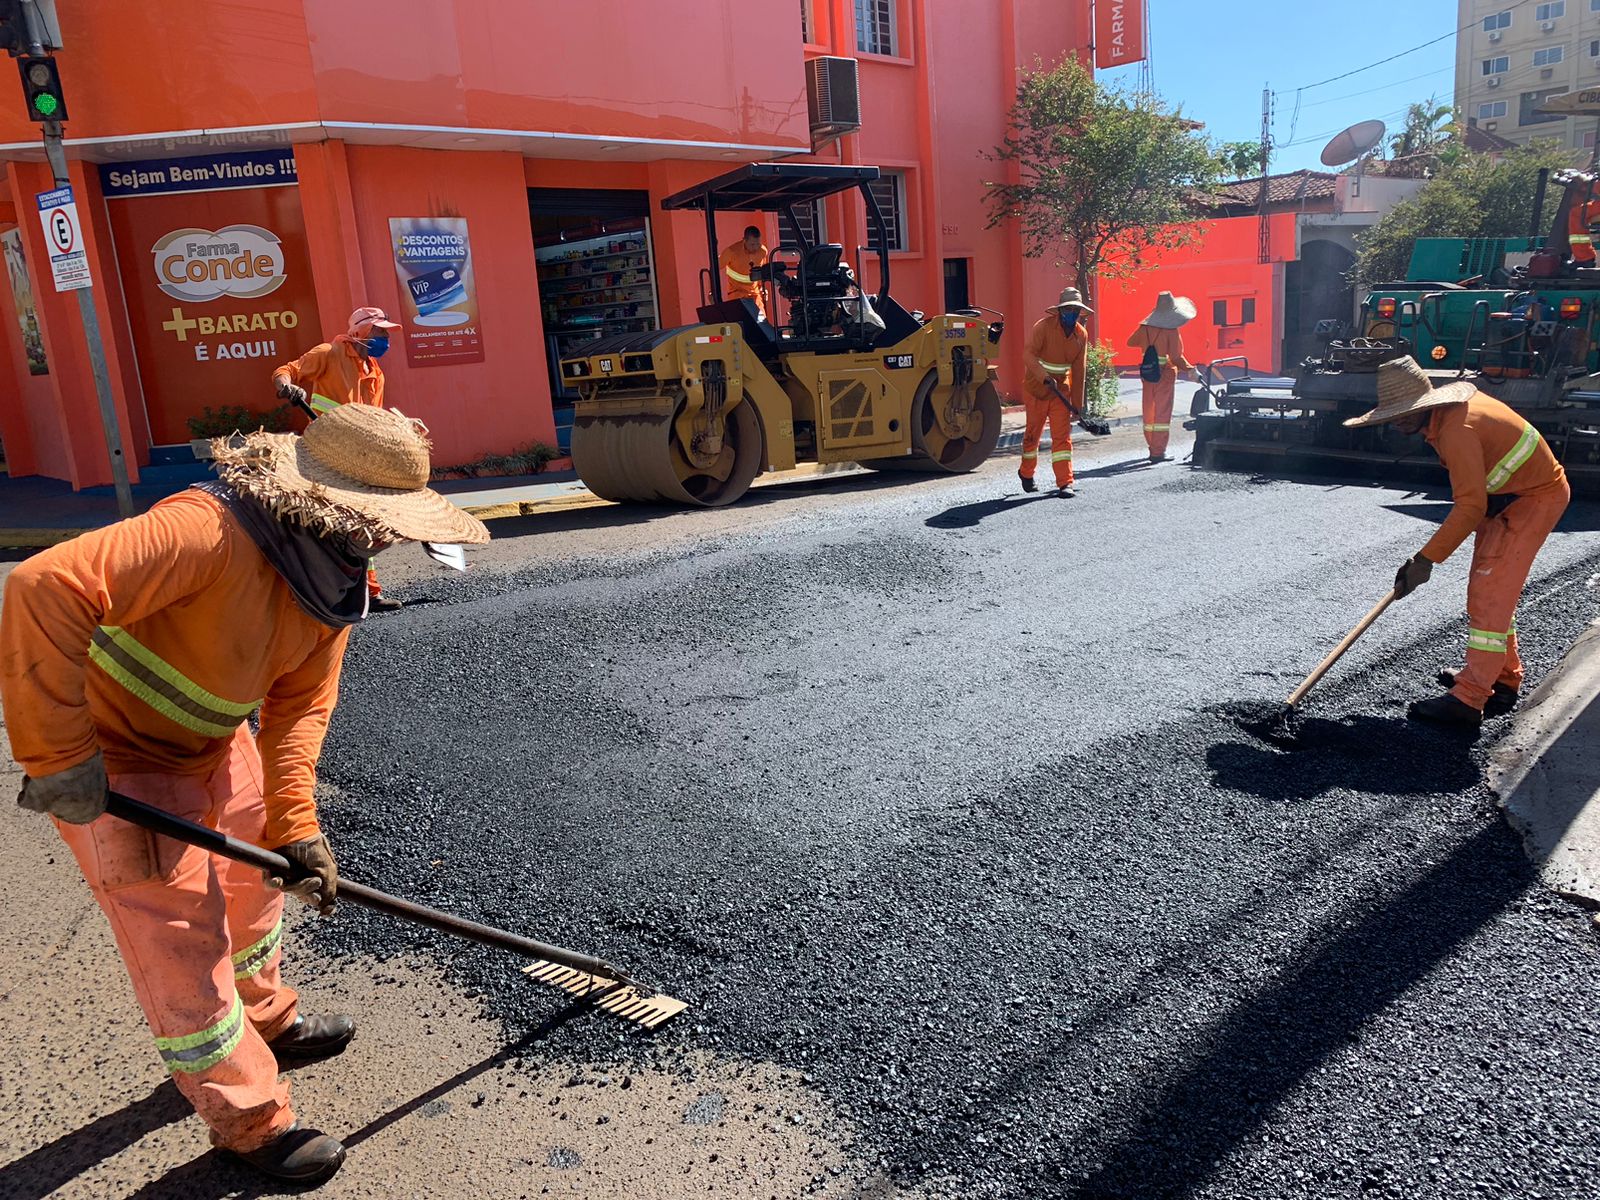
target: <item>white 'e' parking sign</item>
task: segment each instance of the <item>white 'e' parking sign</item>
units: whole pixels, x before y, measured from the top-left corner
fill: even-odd
[[[46,240],[54,285],[58,293],[93,286],[87,258],[82,242],[81,229],[72,190],[69,186],[37,194],[40,217]]]

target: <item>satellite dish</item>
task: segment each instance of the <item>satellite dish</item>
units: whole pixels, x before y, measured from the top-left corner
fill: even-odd
[[[1324,166],[1337,167],[1361,158],[1381,142],[1386,132],[1385,124],[1379,120],[1369,120],[1355,124],[1341,132],[1328,142],[1321,153],[1320,160]]]

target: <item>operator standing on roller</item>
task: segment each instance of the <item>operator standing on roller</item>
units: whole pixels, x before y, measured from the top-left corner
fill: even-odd
[[[1401,598],[1429,579],[1433,565],[1444,561],[1471,535],[1476,534],[1466,600],[1470,627],[1464,668],[1440,673],[1440,682],[1451,689],[1448,694],[1411,704],[1410,718],[1476,729],[1485,713],[1497,716],[1515,705],[1524,675],[1516,640],[1515,611],[1535,556],[1567,507],[1571,494],[1563,469],[1538,431],[1510,407],[1462,381],[1436,389],[1414,359],[1406,357],[1379,366],[1377,408],[1344,424],[1355,427],[1392,423],[1402,434],[1422,433],[1449,472],[1455,505],[1434,537],[1396,572],[1395,595]]]
[[[1092,313],[1077,288],[1069,287],[1062,290],[1060,298],[1034,326],[1024,348],[1024,393],[1026,420],[1019,476],[1025,492],[1037,491],[1034,477],[1043,431],[1048,423],[1052,444],[1051,459],[1058,497],[1075,497],[1071,433],[1073,418],[1084,410],[1087,336],[1080,323],[1081,314]],[[1065,381],[1067,402],[1062,401],[1060,387]]]
[[[754,302],[761,320],[769,320],[761,287],[757,281],[757,272],[768,264],[769,251],[762,241],[762,232],[757,226],[748,226],[744,231],[742,241],[729,246],[718,257],[723,276],[724,298],[728,300],[749,299]]]

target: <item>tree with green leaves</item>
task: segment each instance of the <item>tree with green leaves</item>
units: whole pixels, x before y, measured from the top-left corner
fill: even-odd
[[[1025,256],[1053,255],[1057,265],[1072,265],[1078,286],[1089,292],[1096,278],[1123,279],[1138,273],[1148,252],[1177,249],[1199,238],[1195,221],[1204,215],[1198,198],[1219,181],[1227,169],[1195,126],[1152,95],[1104,87],[1076,58],[1049,69],[1037,69],[1019,81],[1005,141],[988,157],[1009,169],[1005,178],[987,182],[988,227],[1014,220],[1021,224]]]
[[[1484,154],[1465,153],[1448,163],[1413,196],[1397,204],[1361,237],[1351,278],[1363,286],[1404,280],[1417,237],[1502,237],[1527,235],[1539,170],[1570,166],[1569,153],[1556,146],[1536,144],[1507,152],[1499,162]],[[1549,231],[1560,201],[1560,188],[1550,187],[1538,224],[1540,231]]]
[[[1439,155],[1455,134],[1455,110],[1449,104],[1439,104],[1433,96],[1425,102],[1411,104],[1408,109],[1401,130],[1392,137],[1390,143],[1391,155],[1397,159],[1420,155]]]
[[[1263,168],[1262,148],[1259,141],[1229,141],[1221,144],[1216,152],[1232,178],[1242,179],[1261,175]]]

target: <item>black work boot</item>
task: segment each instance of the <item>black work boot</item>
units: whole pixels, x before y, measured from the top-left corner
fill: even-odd
[[[1503,715],[1513,710],[1519,701],[1520,695],[1519,690],[1502,682],[1497,682],[1494,686],[1490,698],[1486,701],[1483,711],[1484,716],[1489,717]],[[1438,673],[1438,681],[1448,689],[1453,689],[1460,672],[1449,670],[1443,670]]]
[[[1027,493],[1032,493],[1038,491],[1038,486],[1034,478],[1022,475],[1019,470],[1019,478],[1023,491]]]
[[[1408,710],[1408,718],[1452,727],[1476,729],[1480,727],[1483,715],[1481,711],[1472,707],[1449,693],[1444,695],[1413,703]]]
[[[403,607],[403,601],[380,594],[369,598],[368,609],[369,614],[376,613],[384,613],[397,611]]]
[[[267,1043],[279,1062],[304,1062],[331,1056],[342,1052],[353,1036],[355,1023],[352,1017],[344,1014],[302,1015],[287,1030]]]
[[[1071,484],[1061,486],[1057,489],[1056,494],[1059,498],[1074,498],[1077,494],[1075,487]]]
[[[298,1122],[278,1138],[257,1150],[248,1152],[230,1151],[246,1163],[274,1179],[293,1183],[306,1184],[324,1181],[337,1172],[345,1157],[345,1148],[338,1140],[318,1130],[299,1127]]]

